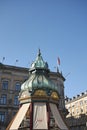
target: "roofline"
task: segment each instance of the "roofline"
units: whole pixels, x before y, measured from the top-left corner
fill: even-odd
[[[63,79],[64,82],[66,80],[63,75],[59,72],[56,72],[50,71],[50,74],[54,74]]]
[[[87,91],[83,93],[82,92],[79,96],[78,94],[77,97],[69,98],[71,99],[66,100],[66,104],[65,102],[66,106],[67,104],[72,103],[85,97],[87,97]]]
[[[29,68],[16,66],[4,64],[0,63],[1,70],[2,69],[6,69],[15,70],[18,71],[16,70],[27,71],[25,72],[29,71]]]
[[[17,70],[29,72],[29,69],[31,68],[22,67],[10,65],[5,64],[1,63],[0,64],[1,69],[8,69],[17,71]],[[65,79],[61,73],[57,72],[49,71],[50,74],[54,74],[63,79],[64,82],[65,80]]]

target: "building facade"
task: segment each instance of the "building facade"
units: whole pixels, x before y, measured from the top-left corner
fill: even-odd
[[[9,121],[10,121],[17,111],[19,107],[19,104],[18,97],[21,86],[21,85],[27,77],[28,75],[28,70],[25,68],[17,67],[6,65],[0,64],[0,124],[1,130],[2,130],[2,125],[4,130],[4,127],[8,125]]]
[[[77,97],[73,97],[73,99],[66,98],[66,103],[65,104],[66,108],[68,111],[68,115],[66,116],[67,120],[68,123],[71,129],[72,130],[83,130],[87,129],[87,91],[83,93],[80,93],[82,94],[75,96]]]
[[[52,80],[50,71],[48,65],[48,63],[43,60],[40,50],[39,50],[36,58],[31,65],[29,69],[29,74],[28,78],[21,86],[21,90],[19,94],[19,98],[20,106],[19,110],[15,116],[15,117],[10,123],[6,129],[7,130],[28,130],[49,130],[55,130],[53,129],[62,130],[70,130],[65,122],[64,118],[62,118],[63,113],[61,116],[62,111],[59,109],[63,109],[64,111],[64,101],[63,103],[64,92],[60,91],[61,92],[63,93],[59,94],[60,87],[59,85],[58,85]],[[60,99],[61,103],[59,101]],[[61,88],[62,90],[62,85]]]
[[[19,103],[18,98],[21,87],[21,84],[28,78],[29,68],[18,67],[9,65],[5,65],[1,63],[0,64],[0,128],[1,130],[5,130],[7,126],[17,111],[18,111],[19,107]],[[64,93],[64,83],[65,79],[61,73],[57,72],[50,72],[50,77],[55,83],[58,87],[59,94],[60,96],[59,107],[61,111],[65,112],[65,108]]]

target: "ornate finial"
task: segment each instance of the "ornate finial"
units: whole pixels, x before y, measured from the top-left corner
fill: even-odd
[[[41,56],[41,53],[39,48],[38,52],[38,56]]]

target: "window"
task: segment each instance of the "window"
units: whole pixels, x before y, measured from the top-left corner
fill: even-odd
[[[15,89],[16,91],[20,91],[21,89],[21,84],[17,82],[15,85]]]
[[[87,105],[86,107],[86,112],[87,110]]]
[[[72,108],[74,108],[74,105],[72,105]]]
[[[19,105],[18,96],[15,96],[14,99],[14,105],[17,106]]]
[[[8,81],[6,80],[2,82],[2,88],[3,90],[7,90],[8,88]]]
[[[0,112],[0,121],[3,122],[5,121],[5,112]]]
[[[74,114],[74,109],[72,107],[72,114]]]
[[[74,115],[74,112],[73,113]]]
[[[77,115],[79,112],[79,110],[77,108],[76,111]]]
[[[81,112],[82,114],[83,110],[81,107]]]
[[[80,101],[80,105],[83,105],[83,101]]]
[[[17,112],[13,112],[13,116],[15,116]]]
[[[75,107],[78,107],[78,102],[76,102],[75,105]]]
[[[0,104],[5,105],[7,102],[7,95],[3,95],[5,94],[1,95]]]
[[[87,99],[83,102],[87,104]]]

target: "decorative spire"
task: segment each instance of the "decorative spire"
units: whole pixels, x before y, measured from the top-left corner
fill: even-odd
[[[38,52],[38,56],[41,56],[41,53],[39,48]]]
[[[42,55],[41,57],[41,52],[39,48],[38,50],[38,54],[34,62],[32,63],[30,71],[32,68],[32,70],[36,68],[42,69],[49,70],[49,68],[47,62],[44,61]]]

